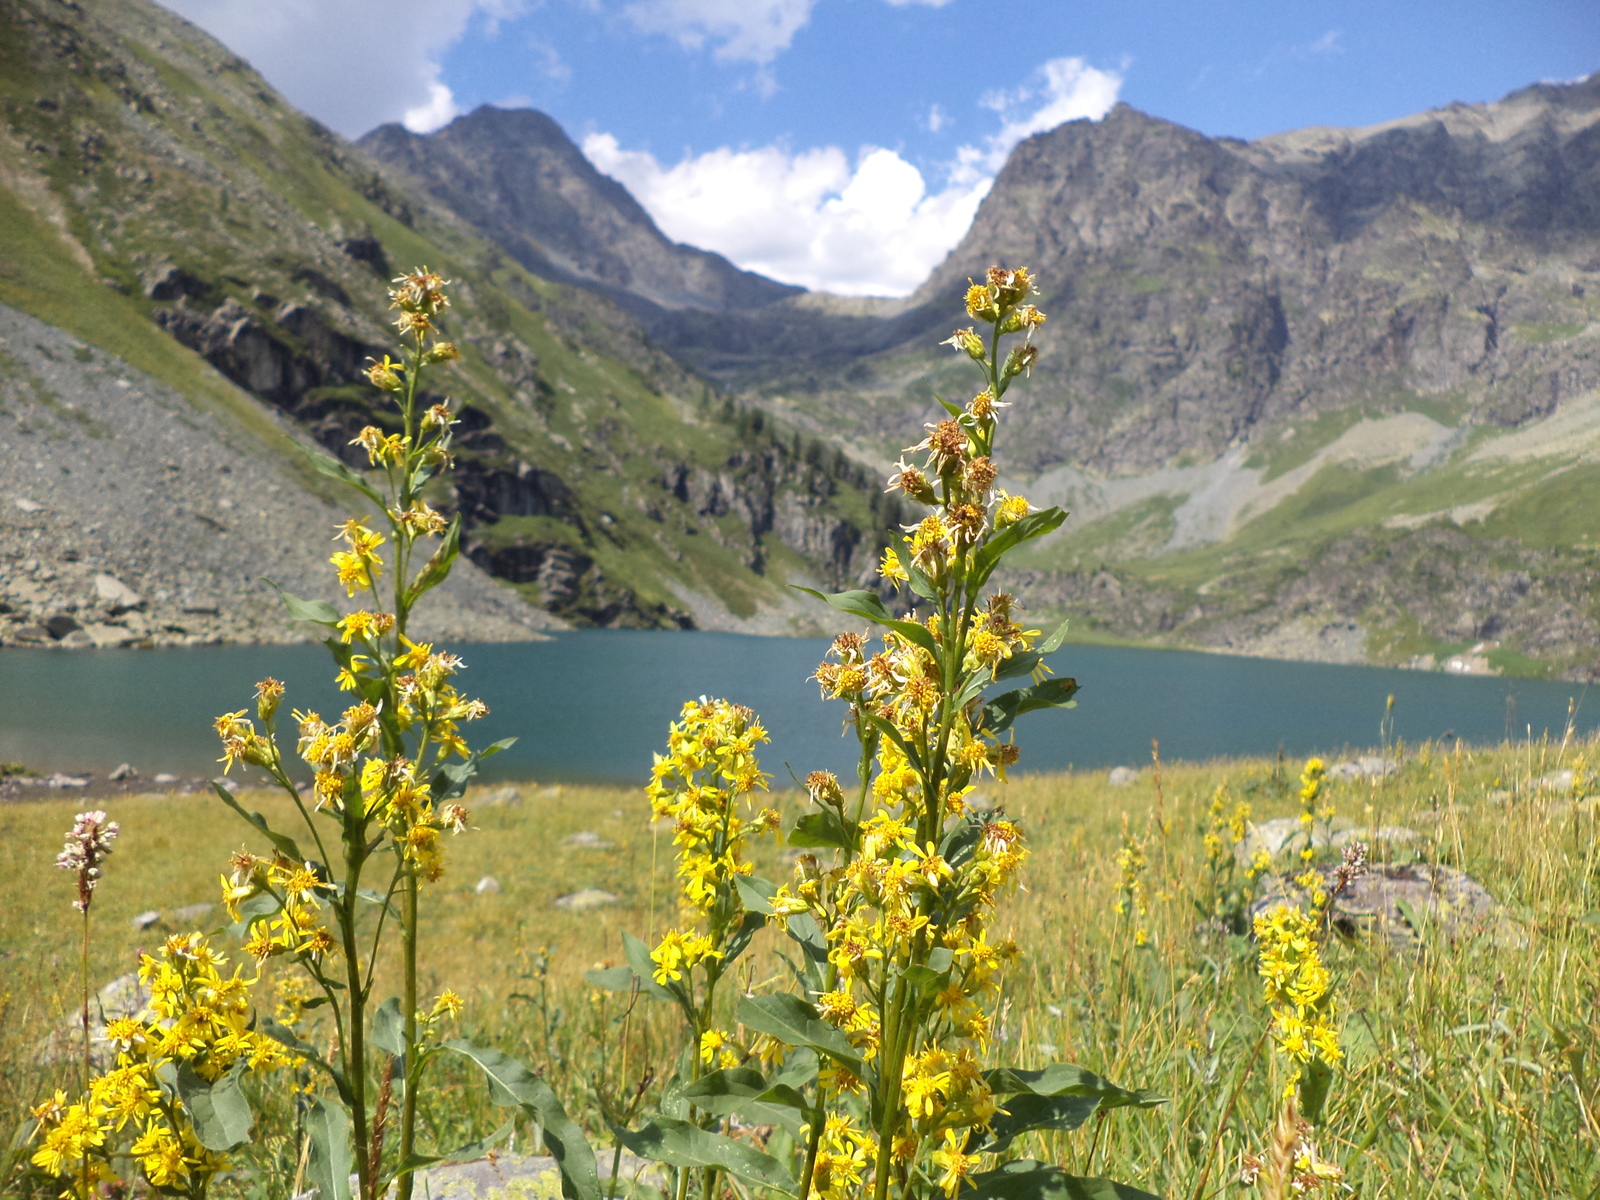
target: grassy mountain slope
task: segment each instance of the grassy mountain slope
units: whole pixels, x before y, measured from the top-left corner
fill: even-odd
[[[350,459],[349,438],[375,415],[359,367],[389,346],[382,289],[393,270],[424,262],[457,280],[451,327],[465,351],[443,388],[466,406],[453,502],[467,518],[469,555],[543,607],[579,622],[647,625],[751,621],[786,628],[785,574],[836,581],[861,570],[887,512],[862,489],[855,469],[774,427],[722,404],[666,356],[650,348],[618,310],[603,298],[531,275],[448,210],[383,178],[363,154],[288,106],[246,64],[194,28],[144,0],[0,0],[0,300],[80,337],[260,433],[263,448],[296,459],[290,441],[304,434]]]

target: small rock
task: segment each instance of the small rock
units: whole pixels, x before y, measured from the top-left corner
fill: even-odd
[[[489,793],[477,802],[480,807],[514,806],[521,803],[521,794],[517,788],[512,786],[505,786]]]
[[[1330,778],[1345,780],[1364,778],[1380,778],[1389,776],[1399,770],[1399,763],[1376,756],[1367,756],[1337,763],[1328,769],[1327,774]]]
[[[80,789],[87,786],[91,777],[87,776],[73,776],[61,773],[54,773],[46,781],[47,786],[52,789]]]
[[[499,1152],[490,1157],[467,1162],[435,1166],[416,1172],[416,1194],[435,1200],[507,1200],[561,1200],[562,1184],[558,1165],[552,1157]],[[667,1168],[624,1151],[618,1162],[618,1195],[651,1195],[667,1187]],[[608,1186],[613,1159],[609,1150],[601,1160],[601,1181]]]
[[[569,912],[580,913],[616,904],[620,900],[617,895],[603,890],[592,888],[586,888],[558,898],[554,901],[555,906]]]
[[[1140,774],[1137,769],[1125,766],[1118,766],[1110,770],[1107,780],[1111,786],[1127,786],[1136,782]]]
[[[138,778],[138,771],[129,763],[121,763],[107,776],[111,781],[118,782]]]
[[[113,613],[137,608],[143,605],[143,598],[135,591],[110,574],[98,573],[92,578],[98,600],[112,609]]]
[[[597,833],[591,830],[582,830],[569,835],[561,840],[561,845],[568,848],[593,849],[610,849],[613,843],[602,839]]]
[[[131,921],[132,927],[138,931],[146,930],[157,924],[161,919],[161,912],[157,910],[147,910],[134,916]]]
[[[30,499],[18,497],[14,501],[14,507],[23,512],[31,514],[43,511],[43,505]]]
[[[81,626],[77,619],[70,614],[63,612],[59,612],[48,618],[45,623],[45,628],[51,638],[59,640],[74,632],[81,630]]]
[[[166,786],[175,784],[179,782],[179,778],[175,775],[168,773],[158,773],[152,779],[153,783],[159,785]]]
[[[96,647],[96,640],[87,630],[79,629],[67,633],[57,644],[63,648],[74,649],[86,649]]]
[[[1250,824],[1244,837],[1234,848],[1235,860],[1242,866],[1249,867],[1258,851],[1264,851],[1274,858],[1292,846],[1298,849],[1304,846],[1302,826],[1299,817],[1283,817]],[[1313,828],[1312,845],[1314,849],[1322,849],[1332,845],[1332,835],[1326,824],[1318,822]]]
[[[44,644],[52,640],[47,629],[39,625],[26,625],[13,630],[8,637],[10,641],[25,644]]]
[[[492,876],[483,876],[474,887],[475,893],[479,895],[491,895],[500,893],[501,886],[498,880]]]
[[[215,906],[209,902],[201,902],[193,904],[186,905],[173,910],[171,916],[173,923],[181,926],[197,922],[211,912]]]
[[[97,648],[120,648],[141,640],[140,635],[124,627],[102,623],[91,623],[82,631],[90,643]]]
[[[1534,781],[1533,786],[1535,790],[1553,792],[1570,792],[1573,786],[1574,778],[1574,771],[1570,769],[1563,769],[1545,775]]]

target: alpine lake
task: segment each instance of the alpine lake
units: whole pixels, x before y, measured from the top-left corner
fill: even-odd
[[[1199,761],[1248,755],[1331,756],[1377,747],[1388,695],[1395,696],[1392,735],[1407,742],[1456,738],[1475,743],[1564,734],[1572,705],[1575,734],[1589,734],[1600,721],[1600,702],[1585,705],[1585,684],[1319,664],[1098,645],[1066,645],[1048,661],[1056,673],[1079,681],[1076,708],[1026,713],[1014,726],[1022,772],[1148,765],[1154,738],[1164,759]],[[484,763],[484,779],[641,784],[684,700],[722,696],[755,709],[772,736],[761,757],[778,787],[820,768],[848,777],[854,773],[853,740],[841,737],[845,705],[821,700],[811,675],[829,643],[825,639],[769,638],[720,633],[589,630],[561,634],[546,642],[453,646],[469,665],[458,681],[464,693],[485,699],[491,715],[466,730],[473,746],[515,736],[515,746]],[[104,773],[129,762],[147,779],[159,771],[197,778],[220,772],[212,719],[226,710],[253,709],[254,681],[270,674],[285,681],[289,690],[280,720],[280,743],[292,757],[294,734],[290,709],[314,709],[332,718],[349,700],[332,685],[333,666],[320,644],[89,651],[0,650],[0,757],[55,771]]]

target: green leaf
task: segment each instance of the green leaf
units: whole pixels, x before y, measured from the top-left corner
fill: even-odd
[[[479,750],[472,751],[466,759],[444,763],[436,773],[433,780],[434,800],[440,802],[457,799],[464,793],[469,783],[477,774],[480,762],[512,746],[519,739],[512,737],[495,742]]]
[[[494,1049],[482,1047],[458,1039],[444,1042],[444,1047],[462,1054],[477,1064],[488,1080],[491,1102],[501,1107],[520,1106],[541,1125],[546,1148],[559,1165],[563,1183],[563,1195],[572,1200],[600,1200],[600,1186],[593,1151],[580,1129],[568,1116],[552,1089],[541,1079],[535,1076],[521,1063]]]
[[[342,1072],[325,1060],[317,1050],[299,1037],[293,1030],[271,1018],[263,1018],[259,1024],[261,1032],[327,1073],[340,1091],[341,1096],[347,1096],[347,1086]],[[320,996],[303,1007],[311,1008],[326,1003],[326,998]]]
[[[637,977],[630,967],[624,966],[588,970],[583,973],[584,980],[597,988],[608,991],[627,993],[632,991]]]
[[[724,971],[730,965],[748,948],[754,937],[766,924],[766,918],[763,914],[747,911],[724,943],[724,958],[720,961]]]
[[[673,990],[668,986],[657,984],[654,979],[655,964],[651,958],[649,948],[639,939],[630,933],[623,931],[622,936],[625,957],[639,984],[642,993],[658,999],[680,999],[681,987]]]
[[[1078,1128],[1101,1107],[1100,1098],[1093,1096],[1039,1096],[1025,1095],[1008,1097],[1002,1111],[993,1117],[988,1137],[977,1147],[981,1153],[1002,1153],[1023,1133],[1038,1130],[1072,1131]]]
[[[876,593],[860,589],[831,594],[825,594],[810,588],[795,585],[797,589],[824,601],[837,610],[872,621],[888,628],[937,657],[940,651],[930,631],[924,626],[914,621],[902,620],[893,617]]]
[[[812,1005],[789,993],[741,998],[736,1013],[736,1019],[750,1029],[767,1034],[790,1046],[806,1046],[837,1061],[860,1077],[866,1070],[859,1053],[838,1028],[821,1019]]]
[[[332,627],[336,627],[341,616],[331,603],[319,600],[307,601],[289,594],[273,581],[262,576],[262,582],[266,583],[277,591],[284,606],[293,619]]]
[[[933,584],[925,572],[913,562],[909,561],[907,557],[902,557],[901,561],[908,575],[908,583],[913,593],[936,604],[939,598]]]
[[[997,734],[1010,727],[1017,717],[1027,712],[1042,708],[1061,707],[1076,707],[1072,698],[1080,688],[1073,678],[1054,678],[1035,685],[1005,693],[989,702],[984,709],[984,726],[989,732]]]
[[[350,1143],[350,1117],[343,1105],[326,1097],[318,1097],[306,1115],[305,1124],[309,1145],[306,1176],[307,1182],[319,1190],[319,1200],[351,1200],[350,1179],[352,1168],[352,1153]]]
[[[397,1058],[404,1057],[407,1052],[404,1015],[401,1010],[401,1003],[398,997],[389,997],[373,1013],[369,1040],[371,1044]]]
[[[461,525],[461,518],[458,513],[446,530],[443,541],[420,570],[407,591],[407,604],[414,604],[421,595],[447,578],[459,553],[459,541]]]
[[[863,712],[868,724],[890,739],[907,759],[919,776],[925,774],[921,756],[915,746],[910,743],[893,723],[871,712]]]
[[[211,785],[220,799],[266,837],[274,847],[297,863],[304,863],[308,861],[294,840],[286,835],[280,834],[271,829],[265,817],[259,812],[247,811],[234,798],[231,792],[218,780],[212,780]]]
[[[1123,1088],[1079,1066],[1065,1063],[1056,1063],[1039,1070],[998,1068],[985,1073],[985,1079],[991,1091],[997,1095],[1029,1095],[1051,1097],[1074,1096],[1091,1096],[1097,1098],[1103,1107],[1153,1107],[1166,1102],[1166,1098],[1156,1094]]]
[[[316,470],[323,475],[343,483],[358,491],[370,500],[382,510],[386,507],[382,496],[364,479],[353,471],[341,461],[329,455],[316,451],[309,451],[309,456]]]
[[[1009,1163],[996,1170],[973,1176],[974,1190],[961,1192],[962,1200],[1161,1200],[1161,1198],[1138,1188],[1104,1179],[1072,1176],[1057,1167],[1026,1159]]]
[[[1057,505],[1028,515],[991,537],[973,557],[968,569],[967,583],[969,588],[982,587],[1006,553],[1017,545],[1055,530],[1063,523],[1068,514]]]
[[[247,1064],[237,1063],[231,1071],[214,1082],[207,1083],[197,1075],[187,1061],[179,1066],[176,1081],[177,1091],[192,1120],[197,1138],[208,1149],[220,1152],[230,1151],[248,1142],[252,1119],[250,1107],[238,1082]]]
[[[777,886],[762,878],[752,876],[734,875],[734,883],[742,904],[748,911],[768,916],[777,915],[769,899],[778,891]]]
[[[798,848],[835,847],[849,851],[853,845],[853,839],[840,816],[832,810],[824,809],[806,814],[798,819],[787,840],[789,846]]]
[[[634,1132],[612,1126],[619,1141],[628,1149],[641,1157],[680,1168],[716,1167],[754,1184],[793,1194],[797,1185],[779,1161],[745,1143],[701,1129],[686,1121],[658,1116]]]
[[[1031,674],[1047,656],[1059,649],[1065,638],[1070,621],[1063,621],[1044,642],[1037,644],[1032,650],[1012,655],[998,664],[994,676],[995,681]]]
[[[515,1129],[516,1120],[514,1116],[498,1129],[481,1140],[464,1145],[444,1155],[431,1156],[414,1153],[406,1160],[396,1167],[388,1182],[429,1166],[464,1162],[483,1157],[508,1138]],[[384,1195],[387,1189],[380,1186],[379,1194]]]
[[[1300,1111],[1306,1121],[1314,1125],[1320,1125],[1333,1080],[1333,1069],[1320,1059],[1313,1058],[1302,1070],[1298,1087]]]

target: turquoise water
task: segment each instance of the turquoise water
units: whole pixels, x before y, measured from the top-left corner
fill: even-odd
[[[1025,715],[1016,725],[1025,770],[1145,764],[1155,736],[1168,760],[1251,754],[1328,754],[1376,745],[1385,697],[1396,695],[1395,732],[1409,742],[1451,733],[1472,742],[1564,729],[1569,699],[1579,701],[1578,728],[1590,732],[1600,715],[1583,707],[1584,685],[1285,662],[1171,651],[1069,645],[1051,660],[1056,671],[1081,682],[1078,708]],[[493,761],[493,775],[554,781],[641,781],[683,699],[705,694],[730,698],[758,710],[774,737],[763,760],[780,782],[822,767],[851,773],[855,760],[839,734],[844,705],[820,702],[810,675],[827,644],[821,639],[777,639],[702,632],[578,631],[541,643],[460,647],[469,667],[462,686],[491,705],[491,715],[470,732],[476,744],[516,735],[519,744]],[[326,715],[343,706],[323,647],[304,645],[112,651],[0,650],[0,756],[52,769],[103,771],[128,761],[147,777],[162,770],[190,777],[212,773],[218,748],[209,723],[221,711],[250,707],[253,681],[270,673],[289,684],[288,707],[317,707]]]

